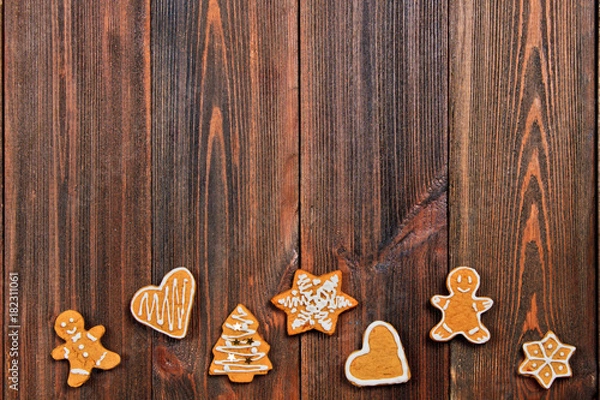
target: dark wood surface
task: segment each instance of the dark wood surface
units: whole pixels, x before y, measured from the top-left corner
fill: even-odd
[[[274,310],[269,301],[282,285],[287,285],[298,259],[298,86],[297,3],[290,1],[199,1],[153,1],[152,36],[153,96],[153,275],[156,282],[170,269],[186,265],[199,280],[192,328],[185,340],[173,340],[154,334],[153,388],[156,398],[258,398],[269,392],[276,398],[299,398],[299,338],[286,336],[284,315]],[[222,334],[221,325],[238,303],[242,303],[259,319],[261,336],[272,346],[269,357],[275,368],[268,375],[255,377],[252,385],[232,384],[226,376],[207,376],[212,348]]]
[[[428,298],[441,286],[447,271],[447,84],[447,10],[445,4],[385,2],[329,2],[309,1],[301,7],[300,29],[301,147],[301,267],[319,275],[339,267],[343,272],[343,290],[360,301],[357,308],[341,315],[335,335],[304,334],[302,340],[302,385],[304,397],[314,399],[368,398],[444,398],[448,392],[448,347],[428,340],[427,333],[437,317],[428,305]],[[387,321],[397,328],[410,362],[412,378],[407,384],[361,390],[348,384],[341,368],[350,353],[361,346],[363,332],[371,322],[379,319]]]
[[[20,284],[20,398],[97,398],[118,399],[149,398],[152,393],[150,378],[152,373],[151,336],[129,315],[128,304],[139,283],[151,281],[151,192],[149,8],[145,1],[120,1],[117,7],[106,2],[40,1],[5,2],[5,29],[10,32],[5,41],[5,207],[6,273],[18,272]],[[110,372],[95,372],[89,382],[77,390],[67,387],[68,362],[53,361],[49,352],[62,342],[53,331],[54,318],[65,309],[76,309],[86,318],[86,329],[103,324],[108,330],[101,340],[106,347],[122,355],[122,364]],[[4,398],[16,398],[4,379]]]
[[[454,1],[451,8],[451,53],[455,55],[450,66],[451,120],[450,262],[453,266],[467,264],[477,269],[483,278],[479,294],[495,299],[496,305],[482,317],[484,322],[491,329],[492,339],[483,346],[473,346],[461,341],[453,341],[451,353],[453,375],[451,397],[480,399],[496,392],[505,398],[593,398],[597,390],[597,335],[595,183],[595,124],[594,6],[592,2],[530,0],[525,2],[503,2],[503,8],[493,2]],[[524,341],[539,340],[550,329],[562,340],[577,347],[571,363],[575,375],[570,379],[558,379],[548,392],[534,381],[515,375],[516,367],[524,357],[520,347]]]
[[[499,2],[435,1],[120,0],[114,3],[34,0],[0,2],[4,49],[0,70],[4,77],[0,183],[4,183],[1,298],[5,339],[9,331],[8,274],[19,273],[19,393],[13,392],[4,378],[3,398],[210,399],[363,399],[596,398],[598,386],[597,212],[596,13],[594,1],[536,0]],[[300,267],[317,274],[342,269],[342,289],[359,301],[359,306],[342,314],[332,337],[313,331],[297,336],[287,336],[285,314],[269,304],[270,297],[291,287],[293,272]],[[483,277],[479,294],[493,298],[496,305],[481,318],[493,335],[489,343],[477,346],[457,337],[450,343],[436,343],[427,336],[441,314],[428,303],[434,294],[446,294],[445,277],[457,265],[472,265]],[[222,324],[238,302],[245,304],[258,319],[275,369],[248,385],[206,374]],[[186,265],[197,279],[198,289],[188,336],[182,340],[168,338],[135,321],[128,310],[131,297],[139,287],[158,283],[168,270]],[[343,364],[350,353],[360,347],[365,328],[379,318],[398,328],[413,376],[405,385],[356,389],[343,376]],[[50,351],[61,342],[52,329],[57,314],[72,307],[84,314],[88,328],[101,324],[108,328],[102,343],[122,355],[122,364],[112,371],[94,371],[89,382],[75,390],[66,385],[68,362],[51,360]],[[523,341],[539,339],[550,329],[578,349],[572,359],[574,378],[557,380],[549,391],[517,373]],[[9,340],[2,341],[4,377],[8,376]]]

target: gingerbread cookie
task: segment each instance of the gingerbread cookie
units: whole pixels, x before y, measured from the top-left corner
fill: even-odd
[[[351,354],[345,363],[345,375],[350,382],[357,386],[371,386],[395,384],[407,382],[410,378],[410,372],[403,347],[397,332],[391,324],[381,321],[375,321],[369,325],[364,334],[362,349]]]
[[[227,375],[231,382],[247,383],[252,381],[255,375],[263,375],[273,368],[267,355],[270,347],[257,332],[258,322],[255,316],[243,305],[239,304],[229,316],[222,326],[222,334],[213,348],[214,357],[209,369],[209,375]]]
[[[453,269],[448,275],[446,283],[450,294],[449,296],[432,296],[431,301],[432,305],[442,311],[442,319],[430,332],[430,337],[437,341],[447,341],[460,334],[473,343],[480,344],[487,342],[490,338],[490,333],[481,321],[481,314],[491,308],[494,300],[486,297],[476,297],[475,293],[480,286],[480,276],[474,269],[463,266]]]
[[[85,329],[85,322],[81,314],[73,310],[67,310],[60,314],[56,319],[54,328],[58,336],[63,339],[65,343],[56,347],[50,355],[56,360],[68,359],[70,366],[70,371],[67,382],[70,387],[79,387],[90,378],[91,370],[94,368],[106,370],[116,367],[120,362],[120,356],[116,353],[105,349],[99,341],[105,332],[104,326],[100,325],[94,327],[87,331]]]
[[[130,310],[136,320],[162,333],[174,338],[180,339],[186,336],[196,287],[195,279],[188,269],[181,267],[172,270],[165,276],[159,286],[146,286],[140,289],[135,293],[131,302]]]
[[[523,350],[525,358],[518,370],[520,374],[530,376],[536,379],[540,385],[548,390],[556,378],[572,376],[572,371],[568,361],[576,349],[574,346],[563,344],[552,331],[548,331],[541,341],[537,341],[527,342],[523,344]]]
[[[330,335],[334,333],[339,314],[358,305],[356,300],[342,292],[340,288],[341,284],[342,274],[339,270],[318,277],[302,270],[297,270],[294,275],[293,287],[289,290],[279,294],[270,300],[278,308],[285,311],[287,315],[287,331],[289,335],[297,334],[314,329]]]

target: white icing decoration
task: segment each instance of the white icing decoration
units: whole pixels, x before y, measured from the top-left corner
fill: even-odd
[[[102,355],[96,362],[96,366],[100,366],[101,362],[103,361],[106,356],[108,352],[105,351]]]
[[[338,275],[333,275],[314,291],[314,285],[320,284],[322,280],[316,279],[310,279],[306,273],[297,274],[296,286],[300,289],[291,291],[292,296],[288,296],[277,301],[281,306],[291,310],[295,314],[297,310],[298,313],[293,320],[291,326],[296,329],[307,324],[313,325],[318,324],[327,331],[331,330],[334,324],[329,315],[338,310],[353,306],[352,302],[346,297],[337,295],[337,289],[339,281]],[[298,311],[296,307],[305,307]]]
[[[81,344],[77,347],[81,350],[83,350],[85,346],[82,344]]]
[[[89,339],[92,341],[96,341],[99,340],[88,332],[86,335],[88,338]]]
[[[89,355],[90,354],[86,352],[82,352],[84,353],[82,354],[84,358],[87,358]]]
[[[81,340],[81,332],[78,333],[71,338],[74,343],[78,341],[80,338]]]
[[[59,325],[64,328],[68,325],[64,322],[63,322]]]
[[[398,334],[394,327],[389,323],[382,321],[374,321],[366,329],[363,339],[363,345],[361,350],[353,352],[348,358],[345,364],[345,374],[348,380],[358,386],[371,386],[402,383],[407,382],[410,378],[410,370],[408,365],[403,347]],[[388,378],[372,379],[367,380],[356,377],[351,373],[350,368],[353,361],[359,357],[367,354],[371,351],[369,343],[369,338],[373,329],[380,326],[385,327],[392,335],[397,347],[397,356],[400,361],[402,369],[402,374],[398,376]]]
[[[66,330],[66,333],[70,335],[76,334],[74,333],[77,331],[77,327],[74,327],[70,330]]]
[[[67,359],[69,358],[70,351],[67,347],[63,347],[64,351],[64,358]]]
[[[80,375],[90,375],[89,371],[83,370],[85,369],[81,369],[74,368],[69,371],[73,374]]]
[[[164,278],[159,287],[153,286],[147,286],[137,291],[132,300],[130,308],[133,315],[138,321],[155,329],[171,337],[181,339],[187,334],[188,322],[196,286],[193,276],[186,268],[182,267],[171,270]],[[176,277],[169,286],[167,284],[171,276],[181,270],[186,271],[186,276],[181,283]],[[139,296],[142,296],[138,307],[134,310],[134,303]],[[182,334],[172,334],[176,330],[183,330]],[[151,323],[154,321],[164,329],[161,329]],[[162,293],[162,302],[160,298]]]
[[[249,327],[254,324],[254,320],[243,318],[249,316],[242,307],[238,306],[234,312],[229,317],[237,322],[235,324],[225,323],[226,327],[241,334],[233,335],[227,335],[223,333],[221,337],[225,344],[224,346],[215,346],[215,352],[227,354],[227,358],[223,360],[214,360],[213,363],[222,367],[222,369],[215,368],[212,373],[219,374],[237,372],[245,373],[250,372],[258,372],[265,371],[270,369],[268,365],[252,364],[253,363],[266,357],[266,352],[258,352],[258,347],[263,343],[259,340],[255,340],[254,337],[258,336],[256,330]],[[251,364],[245,364],[247,358],[251,358]],[[232,344],[234,340],[238,340],[240,344],[236,345]],[[251,353],[239,351],[249,349]],[[247,344],[249,339],[252,340],[251,344]]]
[[[71,323],[75,322],[74,321],[74,318],[70,318],[69,321]]]

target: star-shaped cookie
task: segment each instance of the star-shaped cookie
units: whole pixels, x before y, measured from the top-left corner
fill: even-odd
[[[525,354],[525,359],[518,368],[520,374],[534,377],[543,388],[549,389],[555,379],[561,377],[568,377],[572,376],[572,371],[569,364],[569,360],[575,350],[574,346],[563,344],[552,331],[548,331],[541,341],[537,341],[527,342],[523,344],[523,350]]]
[[[341,284],[342,274],[339,270],[320,276],[313,275],[303,270],[297,270],[294,275],[292,288],[273,297],[271,301],[276,307],[286,312],[287,316],[287,331],[289,335],[299,334],[309,330],[314,329],[330,335],[334,333],[339,314],[358,305],[356,300],[341,291]]]

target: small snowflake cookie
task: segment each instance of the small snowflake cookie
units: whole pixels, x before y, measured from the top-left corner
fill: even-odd
[[[481,314],[491,308],[494,300],[486,297],[477,297],[475,294],[480,284],[480,277],[476,270],[463,266],[453,269],[448,275],[446,284],[450,294],[446,296],[435,295],[431,299],[431,304],[442,311],[442,319],[430,332],[430,337],[437,341],[447,341],[460,334],[472,343],[479,344],[487,342],[490,338],[490,333],[481,321]]]
[[[186,336],[190,318],[196,286],[195,279],[188,269],[181,267],[172,270],[165,276],[159,287],[150,285],[141,288],[133,296],[130,307],[131,313],[137,321],[173,338],[181,339]]]
[[[94,327],[89,330],[85,330],[85,322],[81,314],[73,310],[68,310],[61,313],[56,319],[54,328],[58,336],[66,342],[58,346],[52,351],[51,356],[56,360],[68,360],[70,364],[70,370],[67,382],[70,387],[79,387],[90,378],[91,370],[94,368],[106,370],[116,367],[120,362],[120,356],[116,353],[105,349],[99,341],[105,332],[104,326],[100,325]]]
[[[563,344],[552,331],[548,331],[541,341],[537,341],[527,342],[523,344],[523,351],[526,357],[519,367],[519,373],[522,375],[530,376],[536,379],[540,385],[548,390],[556,378],[572,376],[572,371],[568,361],[576,349],[574,346]]]
[[[255,375],[263,375],[273,368],[267,355],[270,349],[269,345],[257,332],[258,322],[255,316],[243,305],[239,304],[228,317],[222,326],[222,334],[212,350],[214,357],[209,369],[209,375],[227,375],[231,382],[248,383],[252,381]]]
[[[330,335],[334,333],[339,314],[358,305],[357,301],[341,291],[342,272],[338,270],[318,277],[303,270],[297,270],[294,275],[292,288],[273,297],[271,301],[276,307],[286,312],[287,316],[287,331],[290,336],[314,329]]]
[[[357,386],[372,386],[404,383],[410,379],[410,372],[403,347],[397,332],[391,324],[381,321],[375,321],[369,325],[365,332],[362,349],[351,354],[345,363],[345,375],[350,382]]]

